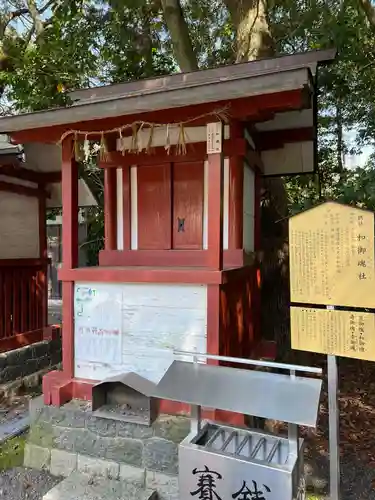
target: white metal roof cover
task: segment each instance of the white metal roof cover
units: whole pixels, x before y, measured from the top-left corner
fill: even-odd
[[[312,427],[316,426],[322,382],[318,379],[301,377],[290,378],[290,376],[271,373],[180,361],[174,361],[158,384],[156,390],[157,397],[174,401],[271,419]]]

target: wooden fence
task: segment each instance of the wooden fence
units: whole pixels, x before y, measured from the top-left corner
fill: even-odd
[[[48,259],[16,259],[14,260],[0,260],[0,353],[25,345],[37,342],[43,339],[44,330],[48,325],[48,286],[47,279]]]

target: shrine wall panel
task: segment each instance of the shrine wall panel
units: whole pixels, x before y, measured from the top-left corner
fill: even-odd
[[[155,166],[144,166],[137,168],[137,191],[138,201],[137,205],[138,217],[138,249],[153,249],[165,250],[171,248],[171,164],[164,164]]]
[[[256,278],[256,270],[255,266],[248,275],[239,280],[235,280],[220,287],[220,355],[235,357],[250,357],[260,337],[260,327],[259,323],[260,311],[259,307],[260,303],[259,291]]]
[[[208,178],[207,161],[203,162],[180,162],[172,165],[166,164],[155,166],[132,166],[126,176],[123,169],[117,169],[117,250],[130,249],[134,250],[141,249],[207,249],[208,221]],[[229,186],[230,182],[229,167],[229,158],[224,158],[223,195],[223,249],[227,250],[229,246]],[[185,219],[184,232],[178,231],[179,219]]]
[[[74,313],[75,319],[75,361],[75,377],[93,380],[102,380],[115,374],[132,371],[156,382],[161,378],[174,359],[173,349],[190,351],[207,352],[207,285],[153,284],[75,283]]]
[[[38,199],[7,192],[0,192],[0,259],[4,259],[39,258],[39,216]]]
[[[173,166],[173,243],[172,247],[175,249],[202,249],[203,239],[203,204],[204,182],[204,161],[200,162],[187,162],[175,163]]]

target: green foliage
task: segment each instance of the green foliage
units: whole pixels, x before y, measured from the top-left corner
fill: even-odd
[[[5,443],[0,446],[0,470],[4,470],[9,469],[14,467],[18,467],[23,465],[24,450],[26,440],[24,436],[20,436],[6,441]]]

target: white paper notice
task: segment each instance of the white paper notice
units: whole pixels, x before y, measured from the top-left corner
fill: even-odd
[[[122,342],[121,327],[122,322],[121,311],[122,294],[120,289],[114,293],[113,287],[109,291],[105,284],[96,286],[77,284],[75,288],[75,359],[83,361],[96,362],[108,364],[117,364],[121,363]]]

